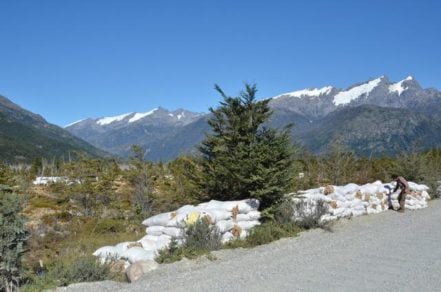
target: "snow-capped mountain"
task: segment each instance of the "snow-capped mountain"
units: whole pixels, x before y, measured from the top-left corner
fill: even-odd
[[[308,117],[310,119],[321,118],[333,111],[345,106],[374,105],[385,107],[402,108],[408,108],[413,110],[430,111],[430,106],[434,103],[438,104],[441,97],[440,91],[432,89],[423,89],[411,75],[397,83],[391,82],[386,76],[382,76],[363,83],[357,84],[346,89],[338,89],[331,86],[327,86],[320,89],[306,89],[280,95],[272,98],[271,106],[276,109],[282,109],[292,111]]]
[[[134,112],[108,117],[104,117],[93,119],[89,118],[78,121],[65,126],[67,128],[72,129],[76,127],[80,127],[86,124],[90,125],[94,124],[99,127],[124,127],[131,124],[144,123],[151,123],[158,122],[170,124],[177,124],[184,125],[192,122],[196,118],[200,116],[200,113],[194,113],[183,109],[179,109],[171,112],[163,108],[159,107],[146,112]]]
[[[316,152],[324,152],[336,139],[361,154],[380,153],[397,153],[419,140],[424,140],[422,148],[441,146],[441,92],[433,88],[423,89],[412,75],[398,82],[391,82],[385,75],[344,89],[331,86],[304,89],[281,94],[271,98],[269,104],[274,113],[269,124],[276,127],[281,127],[287,124],[294,124],[293,137],[295,141]],[[129,113],[108,117],[82,120],[67,126],[67,130],[94,145],[113,153],[123,156],[129,156],[131,145],[138,144],[147,150],[149,158],[153,160],[169,160],[183,153],[192,152],[204,137],[204,133],[210,130],[206,122],[209,115],[194,113],[181,109],[171,112],[160,107],[143,113]],[[401,124],[403,129],[397,129]]]
[[[144,112],[137,112],[127,113],[109,117],[91,118],[84,119],[68,125],[65,128],[73,134],[101,148],[122,156],[126,156],[130,154],[131,146],[135,144],[143,146],[147,149],[157,147],[155,143],[162,140],[171,135],[183,127],[194,122],[202,117],[203,114],[191,112],[183,109],[179,109],[174,111],[169,111],[160,107]]]

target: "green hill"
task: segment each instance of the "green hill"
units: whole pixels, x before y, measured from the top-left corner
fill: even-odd
[[[6,162],[12,163],[21,162],[28,162],[37,157],[41,157],[49,159],[68,159],[68,157],[75,157],[79,152],[89,156],[99,157],[108,155],[107,153],[74,136],[65,130],[46,121],[40,116],[26,110],[15,104],[5,97],[0,96],[0,160]]]

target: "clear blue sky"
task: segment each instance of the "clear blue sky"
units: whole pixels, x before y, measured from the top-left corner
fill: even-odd
[[[142,112],[160,106],[173,110],[179,108],[205,112],[211,106],[216,106],[220,98],[212,88],[216,82],[230,94],[235,94],[242,88],[245,81],[257,83],[261,98],[299,89],[332,85],[343,88],[384,74],[396,82],[411,74],[425,87],[441,87],[441,1],[319,0],[270,0],[190,0],[124,1],[0,0],[0,93],[23,107],[40,114],[53,124],[64,125],[82,118],[108,116],[134,111]]]

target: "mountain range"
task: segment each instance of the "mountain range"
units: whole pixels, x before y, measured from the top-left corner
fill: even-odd
[[[15,104],[4,96],[0,96],[0,161],[12,163],[28,163],[37,157],[49,159],[63,159],[67,160],[71,157],[75,157],[79,152],[94,157],[110,156],[106,152],[97,148],[57,126],[49,123],[41,116],[26,110]]]
[[[271,98],[269,104],[273,111],[269,126],[282,127],[287,124],[294,124],[292,131],[293,141],[315,153],[326,153],[333,143],[338,143],[360,155],[394,155],[407,150],[420,150],[441,147],[441,92],[433,88],[422,88],[412,75],[398,82],[391,82],[385,75],[352,86],[346,89],[340,89],[330,86],[319,88],[310,88],[281,94]],[[91,156],[107,156],[111,153],[123,157],[130,156],[132,145],[136,144],[145,148],[148,159],[156,161],[167,161],[185,153],[197,153],[196,147],[210,130],[207,121],[211,114],[196,113],[183,109],[172,111],[159,107],[147,112],[128,113],[110,117],[90,118],[70,124],[63,129],[49,123],[42,117],[20,107],[5,97],[0,96],[0,160],[11,162],[28,162],[36,157],[44,157],[48,159],[67,157],[74,153],[81,152]]]
[[[341,89],[330,86],[319,88],[310,88],[282,94],[270,98],[269,106],[274,110],[269,124],[274,127],[282,127],[287,124],[294,124],[292,132],[293,141],[316,153],[326,153],[333,143],[338,143],[360,155],[394,155],[411,149],[418,150],[441,146],[441,92],[433,88],[423,89],[414,77],[410,76],[398,82],[391,82],[385,75],[352,86],[346,89]],[[136,144],[146,149],[147,157],[152,160],[170,160],[184,153],[197,153],[196,147],[210,130],[206,122],[210,114],[194,113],[181,109],[172,112],[160,107],[144,113],[129,113],[112,117],[90,118],[70,124],[65,128],[71,133],[106,151],[125,157],[130,154],[131,145]]]

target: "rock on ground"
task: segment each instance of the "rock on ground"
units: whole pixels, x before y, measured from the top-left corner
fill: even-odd
[[[128,279],[132,283],[136,281],[144,275],[158,268],[159,264],[152,260],[148,260],[150,261],[140,261],[136,262],[128,267],[126,271],[126,275]]]

